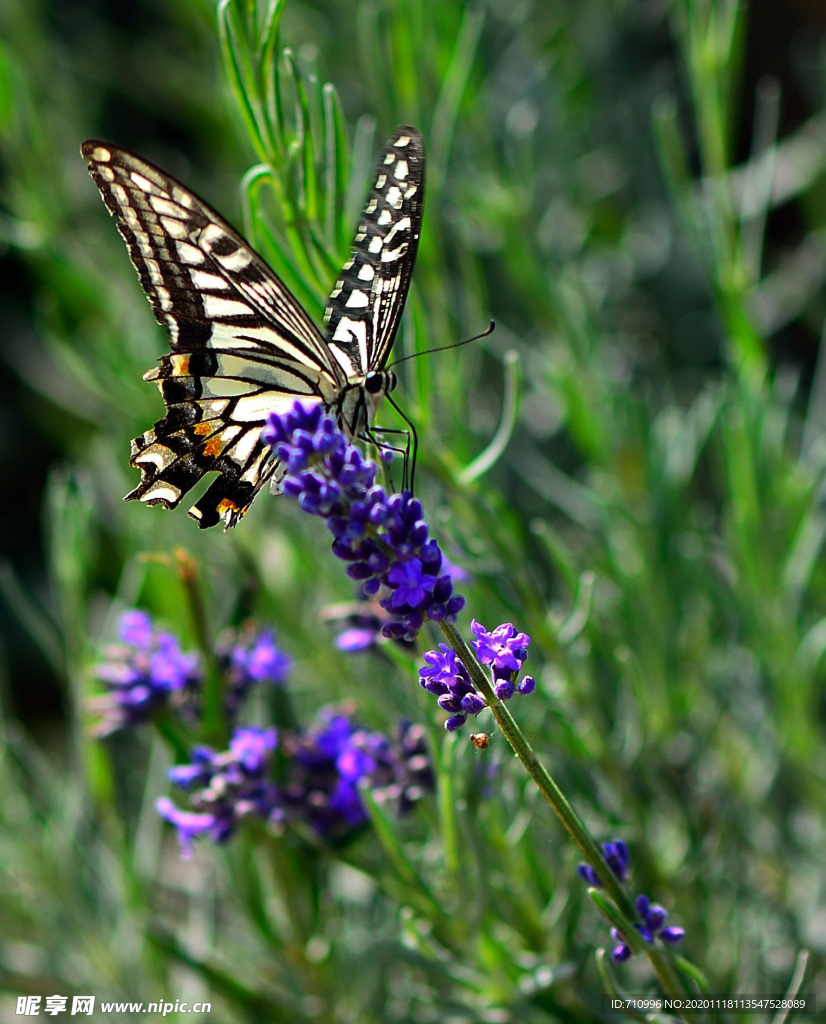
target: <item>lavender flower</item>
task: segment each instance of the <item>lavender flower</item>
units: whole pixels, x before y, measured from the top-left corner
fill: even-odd
[[[363,582],[366,595],[380,594],[379,603],[391,616],[382,628],[383,635],[395,639],[414,640],[425,620],[452,622],[465,603],[463,598],[453,594],[452,582],[437,542],[430,538],[420,502],[409,492],[387,495],[382,487],[375,484],[377,464],[363,457],[319,405],[307,409],[297,402],[292,411],[282,416],[271,414],[263,435],[288,470],[282,484],[284,493],[296,499],[305,512],[323,517],[333,538],[332,553],[348,563],[348,576]]]
[[[394,730],[372,777],[371,786],[373,796],[382,803],[394,802],[398,815],[403,816],[427,793],[435,790],[435,781],[424,728],[406,720],[401,720]]]
[[[182,810],[165,797],[156,802],[157,811],[177,828],[183,856],[191,856],[193,837],[206,833],[213,842],[220,843],[228,840],[241,820],[252,816],[267,822],[275,812],[278,804],[278,791],[269,779],[269,768],[272,752],[276,746],[276,733],[274,729],[242,728],[233,733],[229,750],[218,753],[205,746],[195,748],[192,753],[192,764],[173,767],[168,774],[172,781],[189,792],[190,810]]]
[[[359,791],[361,782],[365,780],[378,800],[395,802],[398,813],[403,814],[427,791],[433,789],[433,776],[422,729],[402,722],[391,738],[361,729],[346,710],[327,708],[320,712],[316,723],[302,734],[285,739],[285,755],[287,759],[287,780],[281,792],[284,819],[304,821],[321,837],[335,840],[345,838],[368,819]]]
[[[620,963],[630,959],[633,954],[631,947],[626,944],[623,939],[621,934],[617,928],[611,927],[611,936],[618,944],[611,950],[611,958],[616,963]]]
[[[685,933],[683,928],[671,926],[665,927],[667,912],[663,907],[657,904],[652,904],[647,896],[639,895],[634,903],[641,920],[634,923],[634,926],[646,942],[650,944],[657,939],[666,944],[673,945],[683,940]],[[632,956],[633,952],[618,929],[612,927],[611,934],[617,944],[612,951],[611,956],[616,963],[625,961]]]
[[[183,653],[175,636],[156,629],[148,613],[132,609],[122,615],[119,632],[122,643],[107,649],[107,660],[97,667],[96,674],[106,688],[107,694],[91,702],[92,709],[102,714],[102,720],[96,731],[99,736],[105,736],[121,728],[131,728],[148,721],[163,708],[173,709],[191,724],[197,724],[201,709],[203,677],[195,655]],[[250,689],[259,682],[283,683],[290,666],[289,658],[277,647],[272,629],[259,629],[252,624],[247,624],[239,630],[227,633],[217,645],[215,652],[218,667],[225,676],[225,707],[229,722],[234,721]]]
[[[637,925],[638,929],[645,940],[650,943],[656,938],[667,944],[675,944],[681,941],[685,934],[684,929],[672,926],[664,928],[667,915],[666,910],[660,905],[652,904],[647,896],[639,895],[635,904],[637,911],[642,919],[642,926]]]
[[[471,629],[476,639],[471,643],[480,662],[492,667],[495,678],[510,679],[514,673],[518,673],[527,657],[527,649],[531,641],[527,634],[517,633],[514,626],[509,623],[502,624],[489,633],[477,620],[472,620]]]
[[[182,709],[191,706],[193,696],[201,686],[202,679],[196,656],[182,652],[175,637],[156,628],[148,614],[140,610],[132,610],[122,614],[119,632],[122,643],[108,648],[108,659],[97,667],[96,674],[106,688],[106,694],[92,702],[92,709],[101,713],[102,719],[96,730],[98,736],[106,736],[120,729],[133,728],[148,721],[163,708],[173,706]]]
[[[119,637],[124,643],[143,650],[148,649],[152,644],[154,629],[149,614],[136,608],[123,613],[120,620],[119,629]]]
[[[484,709],[486,703],[476,690],[464,665],[453,650],[444,644],[439,644],[438,650],[431,651],[424,653],[425,667],[419,670],[420,684],[424,688],[438,697],[438,703],[441,709],[453,713],[444,726],[450,731],[454,731],[464,725],[469,715],[476,715]]]
[[[657,937],[666,944],[674,944],[680,942],[685,934],[683,929],[678,927],[664,927],[667,915],[663,907],[651,903],[647,896],[640,895],[634,903],[641,920],[634,923],[634,926],[646,942],[653,943]],[[628,881],[630,874],[630,855],[626,845],[621,839],[603,844],[603,851],[606,862],[617,879],[623,883]],[[628,960],[634,953],[618,929],[612,927],[611,934],[617,944],[611,952],[612,959],[618,963]],[[584,881],[596,888],[602,888],[602,884],[592,866],[586,863],[580,863],[577,868],[577,872]]]
[[[391,620],[391,616],[379,603],[377,596],[364,593],[364,587],[359,586],[359,599],[352,602],[336,604],[326,607],[322,613],[324,619],[331,624],[336,633],[334,643],[337,648],[346,653],[368,650],[377,650],[388,639],[382,635],[382,627]],[[397,641],[405,647],[412,646],[406,641]]]
[[[485,702],[474,686],[468,671],[455,652],[444,644],[440,644],[438,649],[424,654],[425,667],[419,670],[420,684],[438,697],[439,706],[452,714],[445,723],[447,730],[453,731],[463,726],[469,715],[477,715],[485,708]],[[490,633],[474,619],[471,625],[475,638],[472,644],[480,664],[491,667],[495,695],[498,700],[507,701],[517,693],[526,696],[535,690],[535,679],[526,675],[517,685],[517,676],[527,656],[527,649],[531,641],[527,634],[517,632],[512,624],[502,624]]]
[[[364,585],[360,585],[358,598],[352,602],[336,604],[326,607],[323,611],[323,619],[332,624],[337,634],[334,641],[336,647],[346,653],[377,649],[389,639],[382,635],[382,628],[392,620],[392,614],[380,605],[378,597],[365,592]],[[469,574],[458,566],[443,558],[443,568],[454,584],[469,578]],[[402,639],[395,642],[404,647],[412,648],[411,642]],[[531,679],[527,676],[526,683]]]
[[[381,626],[374,616],[353,614],[347,628],[340,632],[335,641],[336,647],[343,652],[348,653],[375,648],[381,633]]]
[[[435,784],[423,729],[402,721],[390,738],[361,728],[345,709],[322,709],[315,723],[303,732],[281,736],[281,774],[276,781],[271,776],[271,756],[276,744],[275,729],[236,729],[228,751],[218,753],[202,745],[191,752],[191,763],[171,768],[169,778],[189,793],[189,807],[181,808],[165,797],[155,803],[159,814],[176,826],[184,856],[190,857],[194,838],[204,834],[218,844],[231,838],[241,820],[252,817],[280,829],[301,822],[326,840],[343,841],[368,820],[359,787],[366,781],[378,801],[394,802],[398,814],[404,814]]]
[[[604,857],[614,875],[623,883],[627,881],[630,875],[630,855],[625,844],[622,840],[618,839],[612,842],[607,842],[603,844]],[[591,865],[583,862],[578,865],[577,872],[584,881],[589,885],[596,888],[602,888],[602,884]]]
[[[290,669],[290,659],[277,647],[273,629],[259,630],[253,623],[248,623],[238,631],[233,631],[224,636],[216,651],[217,665],[225,674],[227,682],[225,698],[229,714],[234,717],[252,687],[260,682],[279,684],[283,683]]]
[[[319,714],[317,723],[299,736],[292,738],[288,751],[293,763],[283,795],[288,816],[304,820],[318,834],[329,838],[341,836],[366,821],[366,814],[358,792],[358,783],[361,777],[369,775],[376,766],[370,751],[371,739],[369,734],[360,730],[347,714],[324,708]]]

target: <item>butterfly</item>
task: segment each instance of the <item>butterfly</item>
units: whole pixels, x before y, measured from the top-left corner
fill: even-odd
[[[277,493],[284,469],[260,436],[270,413],[287,413],[296,401],[323,404],[348,438],[372,438],[370,428],[380,402],[396,385],[395,373],[384,368],[396,336],[414,268],[423,212],[425,157],[423,138],[414,127],[399,126],[383,148],[350,254],[325,305],[323,334],[269,265],[212,208],[174,178],[138,155],[99,140],[85,140],[80,150],[123,239],[159,323],[168,329],[171,352],[143,377],[158,384],[167,414],[132,443],[130,464],[141,470],[141,481],[125,498],[173,508],[207,472],[219,474],[188,512],[202,527],[236,525],[266,481]]]

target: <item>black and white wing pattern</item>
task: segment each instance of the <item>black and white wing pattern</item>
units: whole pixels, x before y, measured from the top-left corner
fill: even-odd
[[[280,476],[278,461],[260,438],[269,413],[289,411],[295,400],[323,403],[350,437],[368,427],[382,396],[393,387],[394,375],[382,371],[397,329],[412,274],[421,220],[424,164],[423,142],[415,128],[400,128],[384,148],[352,252],[326,308],[327,338],[318,330],[300,304],[258,254],[216,212],[175,179],[141,157],[110,144],[94,140],[84,141],[81,152],[124,240],[156,317],[169,333],[171,351],[144,378],[158,383],[167,415],[132,443],[131,464],[142,471],[141,483],[125,497],[171,508],[207,473],[219,474],[189,512],[202,528],[218,524],[236,525],[263,484],[272,478],[275,490]]]
[[[351,258],[345,265],[327,303],[324,316],[331,351],[348,379],[382,369],[395,339],[415,263],[423,211],[425,158],[423,140],[417,129],[402,125],[391,137],[379,161],[373,186],[357,229]]]

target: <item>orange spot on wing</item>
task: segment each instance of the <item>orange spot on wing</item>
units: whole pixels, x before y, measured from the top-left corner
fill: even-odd
[[[219,456],[223,448],[220,436],[217,436],[210,439],[204,443],[203,448],[204,454],[211,457]]]
[[[196,423],[193,429],[195,434],[200,436],[202,435],[209,434],[212,430],[212,425],[207,421]]]
[[[171,356],[172,372],[172,376],[186,376],[190,375],[190,371],[189,366],[191,357],[187,354],[177,354]]]

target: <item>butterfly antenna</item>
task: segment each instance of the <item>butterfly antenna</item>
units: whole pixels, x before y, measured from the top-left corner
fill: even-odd
[[[495,321],[491,320],[488,328],[484,331],[472,337],[451,345],[442,346],[414,353],[400,358],[387,365],[384,369],[389,369],[411,359],[443,351],[451,350],[481,339],[490,335],[495,329]]]

